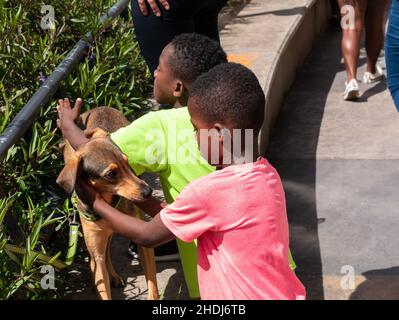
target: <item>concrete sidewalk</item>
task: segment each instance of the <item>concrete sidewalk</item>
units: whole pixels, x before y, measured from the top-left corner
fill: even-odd
[[[385,82],[361,86],[363,94],[359,102],[346,102],[342,99],[345,77],[344,64],[341,58],[340,43],[341,31],[331,29],[326,37],[321,41],[300,73],[286,100],[278,125],[274,132],[269,150],[270,160],[279,172],[284,182],[291,233],[291,248],[298,267],[297,274],[306,285],[309,299],[399,299],[399,245],[398,230],[399,198],[397,194],[399,186],[399,116],[387,91]],[[365,70],[365,52],[362,50],[358,78],[362,77]]]

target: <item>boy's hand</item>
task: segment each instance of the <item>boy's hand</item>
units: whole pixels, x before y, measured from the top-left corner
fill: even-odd
[[[79,198],[87,205],[92,209],[95,209],[95,204],[104,200],[101,195],[97,192],[98,191],[86,183],[81,181],[77,181],[75,187],[75,191]]]
[[[78,98],[75,102],[74,108],[71,108],[69,99],[65,98],[64,100],[60,99],[58,102],[57,108],[58,116],[57,122],[57,126],[63,133],[67,126],[74,122],[79,118],[81,106],[82,106],[83,102],[81,98]]]

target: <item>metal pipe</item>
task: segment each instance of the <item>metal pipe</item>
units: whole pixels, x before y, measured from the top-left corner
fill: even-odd
[[[92,32],[88,32],[74,47],[68,54],[66,58],[60,63],[54,71],[15,117],[0,136],[0,161],[4,158],[9,148],[16,143],[20,139],[30,126],[39,113],[40,109],[48,103],[58,89],[60,82],[66,78],[76,67],[77,65],[86,54],[93,40]],[[129,5],[129,0],[121,0],[113,6],[100,18],[100,23],[104,28],[108,20],[116,17]]]

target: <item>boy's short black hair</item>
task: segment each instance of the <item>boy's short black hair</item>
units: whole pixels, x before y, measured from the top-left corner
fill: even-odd
[[[234,63],[224,63],[213,68],[208,72],[200,76],[192,85],[190,92],[190,98],[194,99],[205,121],[210,122],[230,123],[236,129],[252,129],[258,133],[264,118],[265,96],[257,78],[252,71],[240,64]]]
[[[225,52],[221,47],[219,43],[206,36],[194,33],[186,33],[176,36],[170,43],[175,53],[169,56],[169,64],[176,77],[180,79],[185,83],[191,84],[197,78],[202,74],[208,71],[216,65],[227,62],[227,56]]]

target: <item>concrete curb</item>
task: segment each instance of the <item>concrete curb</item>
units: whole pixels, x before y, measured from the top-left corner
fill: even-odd
[[[219,15],[218,20],[218,24],[219,30],[223,29],[226,25],[232,21],[237,15],[250,1],[251,0],[242,0],[242,2],[240,3],[234,3],[232,7],[228,6],[224,8],[223,8]]]
[[[277,52],[268,75],[264,89],[266,97],[265,116],[265,120],[259,137],[260,151],[262,155],[266,154],[272,130],[275,124],[285,96],[295,79],[298,69],[303,65],[315,42],[318,38],[326,29],[330,16],[330,0],[309,0],[306,5],[301,15],[294,21],[279,48]]]

